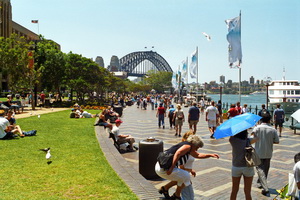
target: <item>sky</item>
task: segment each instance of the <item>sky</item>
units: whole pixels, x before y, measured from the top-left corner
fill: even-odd
[[[241,27],[243,59],[241,74],[241,80],[248,80],[252,76],[256,79],[263,80],[270,76],[273,80],[282,79],[284,67],[286,79],[300,80],[300,0],[294,0],[183,0],[49,0],[11,0],[12,8],[12,17],[14,21],[34,32],[42,35],[46,38],[53,40],[61,45],[61,50],[66,53],[71,51],[89,58],[103,57],[105,66],[109,65],[111,56],[116,55],[119,59],[128,54],[137,51],[152,50],[163,56],[175,72],[182,61],[188,59],[190,64],[191,55],[198,46],[199,83],[214,81],[219,82],[221,74],[225,76],[226,81],[230,79],[236,82],[240,79],[238,69],[229,69],[228,64],[228,43],[226,39],[227,27],[224,20],[237,17],[241,10]],[[202,32],[205,32],[211,36],[211,41],[207,41]],[[30,20],[39,20],[39,24],[33,24]],[[188,82],[196,82],[196,79],[188,78]]]

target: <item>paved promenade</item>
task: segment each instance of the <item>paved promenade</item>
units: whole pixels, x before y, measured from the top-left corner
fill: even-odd
[[[219,153],[220,159],[209,158],[209,159],[196,160],[194,164],[194,168],[197,173],[196,177],[192,179],[195,195],[195,199],[200,199],[225,200],[229,199],[231,190],[231,147],[227,138],[218,140],[210,139],[206,121],[202,114],[198,128],[197,134],[201,137],[206,145],[198,151],[202,153]],[[118,153],[102,127],[95,127],[97,135],[101,147],[108,160],[116,171],[132,190],[142,199],[161,199],[162,196],[156,190],[166,183],[166,180],[161,179],[157,180],[146,180],[138,173],[138,151],[129,153],[121,154]],[[254,177],[252,192],[252,197],[257,200],[272,199],[276,196],[276,190],[281,188],[288,182],[288,173],[291,172],[294,164],[293,157],[300,149],[300,137],[299,132],[296,136],[291,129],[284,129],[282,136],[280,139],[280,144],[274,146],[274,151],[269,174],[268,181],[271,197],[266,197],[261,194],[261,190],[256,187],[257,174]],[[147,110],[138,109],[135,104],[124,109],[122,119],[124,123],[120,126],[121,134],[130,134],[135,137],[137,143],[142,140],[152,136],[163,141],[165,150],[174,144],[180,142],[181,138],[175,137],[175,130],[169,128],[168,118],[166,118],[166,129],[159,129],[155,110],[151,110],[151,106],[148,106]],[[244,199],[243,188],[243,180],[242,180],[237,199]],[[186,121],[183,126],[183,133],[188,130],[188,124]],[[184,108],[184,112],[187,118],[188,108]],[[170,195],[174,192],[170,190]]]

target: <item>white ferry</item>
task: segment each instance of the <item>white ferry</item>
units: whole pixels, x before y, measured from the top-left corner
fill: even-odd
[[[266,95],[266,91],[256,91],[249,94],[253,95]]]
[[[281,104],[281,106],[284,110],[287,115],[289,115],[296,111],[300,108],[300,86],[298,81],[296,80],[288,80],[282,79],[284,80],[277,80],[271,81],[271,82],[268,87],[268,93],[270,109],[271,111],[276,109],[276,104]]]

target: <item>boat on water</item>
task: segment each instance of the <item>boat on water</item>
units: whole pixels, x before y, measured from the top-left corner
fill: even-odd
[[[256,91],[249,94],[253,95],[266,95],[266,91]]]
[[[273,80],[268,86],[268,88],[269,110],[273,111],[276,109],[276,105],[279,103],[285,112],[287,117],[288,117],[300,108],[300,86],[298,80],[285,80],[283,77],[283,80]]]

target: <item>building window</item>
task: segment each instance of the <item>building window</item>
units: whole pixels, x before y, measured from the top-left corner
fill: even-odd
[[[290,95],[290,90],[289,91],[288,89],[287,94]]]
[[[294,90],[291,90],[291,95],[294,95]]]
[[[295,90],[295,94],[298,95],[296,94],[300,94],[300,90]]]
[[[283,94],[286,95],[286,91],[284,89]]]

